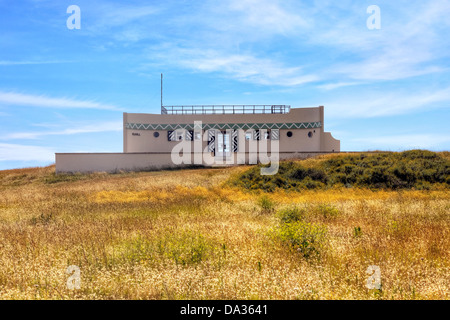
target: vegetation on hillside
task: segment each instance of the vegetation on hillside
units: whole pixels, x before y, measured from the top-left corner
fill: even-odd
[[[278,173],[274,175],[260,175],[261,165],[253,167],[230,180],[230,185],[237,186],[247,190],[261,190],[272,192],[277,189],[291,189],[295,190],[306,189],[324,189],[335,186],[354,187],[361,187],[375,189],[419,189],[446,188],[450,187],[450,161],[437,153],[423,150],[412,150],[399,153],[354,154],[343,156],[341,155],[313,163],[313,166],[307,167],[298,161],[284,161],[280,162]]]
[[[358,187],[347,188],[343,182],[331,185],[330,179],[351,163],[359,169],[359,162],[374,163],[378,158],[386,162],[406,156],[405,167],[415,169],[434,163],[427,173],[415,173],[414,189],[426,177],[433,176],[436,181],[442,181],[439,167],[448,170],[448,154],[440,153],[437,158],[421,151],[395,155],[332,155],[283,165],[280,177],[285,179],[288,166],[299,174],[304,167],[310,180],[324,185],[319,188],[275,188],[269,193],[256,188],[249,192],[240,185],[232,187],[228,181],[256,169],[248,166],[226,168],[105,174],[55,175],[54,166],[0,171],[0,299],[450,299],[450,194],[444,182],[431,183],[430,190],[397,189],[383,188],[374,190]],[[370,289],[366,286],[369,275],[367,269],[374,265],[380,268],[382,289]],[[81,289],[71,289],[67,286],[69,265],[80,267]],[[302,184],[306,178],[286,181]]]

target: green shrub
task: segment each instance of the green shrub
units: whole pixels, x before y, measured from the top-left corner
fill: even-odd
[[[62,182],[71,182],[88,179],[90,175],[86,174],[77,173],[71,174],[60,174],[52,173],[48,175],[47,175],[42,178],[43,183],[46,184],[52,184]]]
[[[176,264],[187,265],[199,263],[206,258],[208,254],[212,249],[212,245],[203,235],[187,232],[179,235],[167,237],[158,241],[158,248],[160,253],[173,260]]]
[[[241,187],[248,190],[262,190],[266,192],[272,192],[278,189],[293,189],[299,191],[303,189],[322,189],[333,186],[360,187],[375,189],[390,189],[394,190],[408,188],[425,189],[440,188],[435,184],[441,184],[445,189],[450,183],[450,161],[438,154],[424,150],[412,150],[399,153],[362,154],[358,155],[345,155],[323,161],[318,161],[312,169],[302,166],[301,162],[285,161],[280,162],[278,173],[274,175],[260,175],[261,165],[253,167],[228,182],[232,185]]]
[[[194,233],[189,231],[184,231],[171,234],[167,233],[160,237],[152,239],[146,238],[140,236],[136,238],[122,242],[117,250],[120,252],[118,259],[121,263],[139,263],[143,261],[150,262],[154,260],[169,259],[177,264],[185,266],[200,263],[220,249],[201,234]]]
[[[315,189],[323,187],[323,184],[321,182],[313,180],[312,178],[308,176],[303,181],[303,186],[308,189]]]
[[[361,227],[357,226],[358,227],[354,227],[353,232],[353,236],[356,238],[358,238],[362,236],[362,232]]]
[[[139,263],[142,261],[151,261],[155,258],[156,252],[154,244],[148,239],[140,236],[133,239],[123,241],[118,247],[117,251],[119,252],[115,258],[115,263],[130,263],[132,264]]]
[[[304,179],[307,175],[307,171],[306,169],[302,167],[299,167],[292,170],[291,171],[288,176],[288,178],[289,178],[300,181]]]
[[[311,180],[320,182],[325,183],[326,183],[328,179],[327,175],[324,170],[320,169],[312,168],[308,168],[307,173],[307,175]]]
[[[270,213],[274,211],[275,204],[274,203],[267,195],[263,195],[263,196],[259,198],[258,203],[261,209],[261,213]]]
[[[297,222],[285,223],[274,230],[274,237],[284,245],[290,249],[299,252],[303,257],[308,258],[319,255],[325,243],[327,231],[325,226],[299,221],[295,221]]]
[[[298,221],[303,220],[306,214],[306,209],[301,209],[297,207],[293,207],[289,208],[283,209],[278,212],[278,216],[281,224],[290,223]]]
[[[33,217],[30,219],[30,224],[33,225],[37,225],[39,224],[46,225],[53,221],[55,218],[53,214],[54,213],[41,213],[39,216]]]
[[[340,212],[337,208],[331,205],[327,204],[321,204],[316,208],[316,212],[323,216],[326,219],[330,219],[339,216]]]

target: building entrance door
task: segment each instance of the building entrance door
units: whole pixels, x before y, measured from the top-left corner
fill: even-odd
[[[218,131],[217,134],[217,140],[216,138],[217,144],[217,149],[216,156],[221,157],[229,157],[231,154],[231,143],[230,134],[225,131]]]

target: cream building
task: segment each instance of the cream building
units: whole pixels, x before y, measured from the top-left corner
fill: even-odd
[[[215,106],[161,106],[161,114],[123,113],[123,153],[56,153],[56,172],[82,172],[156,169],[188,165],[201,165],[208,166],[253,163],[265,163],[292,158],[304,158],[323,153],[340,152],[340,141],[333,138],[330,133],[324,131],[324,107],[308,108],[291,108],[285,105],[247,105],[243,106],[227,105]]]

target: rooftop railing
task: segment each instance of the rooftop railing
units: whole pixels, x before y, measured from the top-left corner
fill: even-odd
[[[189,106],[161,106],[161,114],[282,114],[289,113],[290,109],[290,105],[193,105]]]

